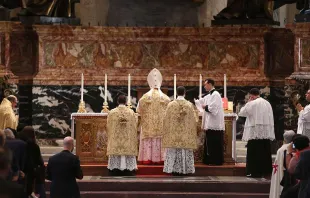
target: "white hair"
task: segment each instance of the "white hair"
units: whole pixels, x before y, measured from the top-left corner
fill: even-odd
[[[13,132],[11,132],[13,131],[9,129],[5,129],[4,132],[5,135],[7,139],[15,139],[15,136]]]
[[[293,130],[288,130],[284,132],[283,136],[285,143],[291,143],[292,141],[293,136],[296,134]]]

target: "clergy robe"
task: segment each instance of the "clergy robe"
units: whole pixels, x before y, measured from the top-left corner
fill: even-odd
[[[164,159],[164,150],[162,148],[163,122],[164,114],[168,104],[170,102],[170,98],[159,90],[157,89],[151,89],[150,91],[143,95],[139,102],[137,107],[137,111],[141,117],[141,127],[140,140],[138,161],[144,164],[163,163]]]
[[[163,171],[167,173],[187,174],[191,174],[195,172],[194,161],[194,154],[193,150],[197,148],[197,128],[198,116],[196,112],[191,103],[185,100],[183,96],[178,96],[177,100],[170,102],[165,113],[163,127],[164,125],[165,132],[163,135],[163,148],[166,148],[166,156]]]
[[[277,154],[275,160],[273,164],[273,168],[271,180],[270,191],[269,198],[279,198],[283,189],[283,186],[280,185],[280,183],[283,177],[284,173],[284,165],[283,167],[284,161],[284,151],[288,149],[286,148],[290,145],[288,144],[283,144],[282,147],[278,149]]]
[[[308,105],[304,108],[305,109],[299,112],[298,125],[297,133],[300,134],[306,135],[309,139],[310,137],[310,105]]]
[[[137,117],[134,111],[124,105],[119,105],[118,107],[110,111],[107,118],[107,132],[108,136],[107,153],[108,157],[109,155],[108,167],[107,167],[110,171],[115,169],[123,171],[126,170],[132,171],[137,169],[136,157],[138,153],[138,147],[137,149],[138,144],[137,133]]]
[[[224,111],[221,97],[218,91],[213,89],[203,98],[196,102],[196,106],[200,109],[199,105],[205,106],[203,114],[202,129],[206,132],[206,136],[204,148],[204,154],[203,163],[210,165],[222,165],[224,162],[224,132],[225,128],[224,115]]]
[[[0,129],[3,130],[6,128],[11,128],[15,130],[16,130],[18,122],[17,118],[14,112],[12,107],[12,103],[8,100],[5,97],[1,103],[0,108]]]
[[[249,102],[243,107],[241,109],[238,116],[246,117],[246,123],[245,121],[244,131],[242,139],[243,141],[247,141],[247,153],[246,162],[247,174],[255,177],[259,177],[270,174],[272,170],[272,166],[271,149],[270,140],[275,140],[274,128],[274,124],[273,111],[271,106],[269,102],[262,98],[258,98],[254,100]]]

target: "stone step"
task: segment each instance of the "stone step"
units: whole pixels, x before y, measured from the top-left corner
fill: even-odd
[[[123,192],[115,191],[103,191],[93,192],[85,191],[87,192],[82,191],[81,194],[81,198],[101,198],[105,197],[112,198],[162,198],[250,198],[248,197],[255,198],[268,198],[270,194],[266,193],[230,193],[210,192],[206,192],[208,193],[202,192],[189,193],[187,192],[160,192],[162,191],[154,192],[143,192],[127,191]],[[50,198],[50,195],[48,191],[47,194],[47,198]]]

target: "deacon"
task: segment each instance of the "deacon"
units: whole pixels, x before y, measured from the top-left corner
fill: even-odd
[[[3,99],[0,106],[0,129],[3,130],[7,128],[11,128],[15,130],[17,129],[18,122],[18,118],[15,114],[13,109],[16,108],[17,104],[17,98],[13,95],[8,96],[8,97]]]
[[[107,119],[107,132],[108,136],[107,155],[109,156],[108,163],[108,168],[111,175],[118,176],[132,176],[137,167],[136,157],[138,153],[138,147],[137,128],[138,120],[136,115],[133,110],[125,106],[126,102],[126,98],[123,94],[118,97],[118,102],[119,106],[109,112]]]
[[[300,103],[296,105],[298,112],[299,112],[298,125],[297,133],[300,134],[302,134],[310,138],[310,105],[306,105],[304,109]],[[306,100],[309,102],[310,102],[310,91],[309,89],[305,95]]]
[[[203,162],[208,165],[222,165],[224,162],[224,132],[225,128],[224,117],[224,111],[221,96],[218,91],[216,91],[214,87],[215,83],[213,79],[207,79],[204,85],[205,89],[209,92],[206,96],[198,101],[195,101],[198,108],[202,107],[204,112],[203,113],[202,129],[205,131],[206,135],[204,151],[204,155]]]
[[[163,93],[160,89],[162,82],[162,76],[159,70],[153,69],[149,74],[147,80],[151,90],[142,96],[138,103],[137,110],[141,117],[141,124],[140,141],[138,161],[142,164],[163,164],[164,160],[164,151],[162,148],[163,122],[164,114],[168,104],[170,101],[169,97]]]
[[[194,160],[194,154],[193,150],[197,148],[197,128],[198,116],[191,102],[185,100],[185,93],[186,91],[184,87],[177,87],[177,94],[178,96],[176,100],[169,103],[164,117],[164,126],[165,132],[163,135],[163,148],[166,148],[166,156],[164,164],[164,172],[168,173],[172,173],[174,175],[182,175],[191,174],[195,173]]]
[[[239,116],[246,118],[242,140],[248,142],[247,146],[246,169],[248,177],[261,177],[270,175],[272,168],[271,148],[270,141],[275,140],[274,128],[274,124],[273,111],[271,106],[269,102],[264,99],[260,97],[260,91],[256,88],[254,88],[249,91],[250,96],[247,104],[240,109]]]

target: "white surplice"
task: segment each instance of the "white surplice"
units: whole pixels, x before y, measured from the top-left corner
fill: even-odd
[[[308,105],[304,108],[305,109],[299,112],[298,125],[297,133],[300,134],[306,135],[306,136],[310,138],[310,105]]]
[[[239,116],[246,117],[246,123],[245,121],[244,131],[242,139],[244,141],[248,141],[254,139],[266,139],[273,140],[275,139],[274,128],[274,120],[272,107],[268,101],[260,97],[256,99],[247,103],[244,107],[242,107],[239,113]]]
[[[279,198],[283,189],[283,188],[280,184],[281,181],[283,177],[284,173],[283,174],[284,168],[283,164],[284,162],[284,151],[288,149],[289,144],[285,144],[280,148],[278,149],[277,153],[273,166],[273,170],[271,179],[270,192],[269,198]]]
[[[195,101],[196,106],[201,113],[203,113],[203,117],[202,128],[204,130],[209,130],[207,129],[214,130],[225,130],[224,113],[222,100],[221,96],[218,91],[214,90],[211,90],[209,94],[204,97],[200,99]],[[211,112],[207,112],[201,107],[203,106],[208,106],[208,110]]]

